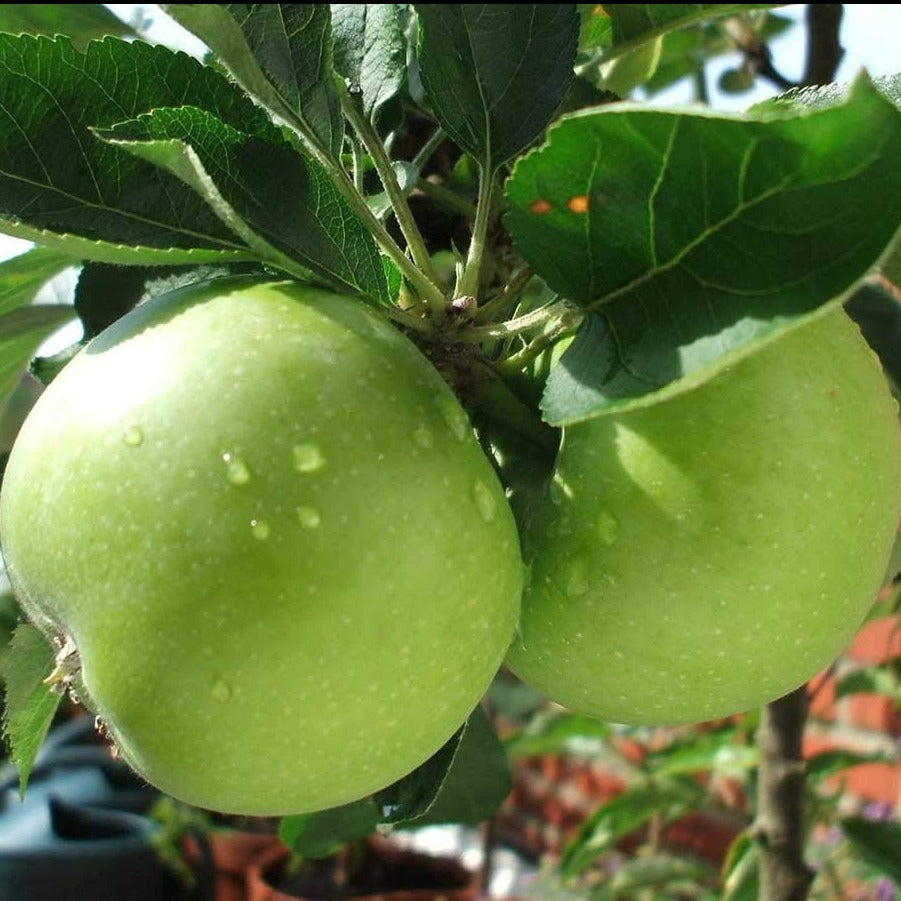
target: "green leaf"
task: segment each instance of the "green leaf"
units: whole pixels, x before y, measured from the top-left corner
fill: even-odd
[[[645,761],[648,769],[656,775],[672,775],[716,772],[731,775],[735,775],[754,768],[757,764],[759,756],[757,746],[737,742],[738,730],[731,726],[721,730],[694,733],[685,741],[660,750],[649,753]]]
[[[380,821],[386,823],[398,823],[419,818],[425,814],[435,801],[450,770],[468,727],[468,721],[434,754],[427,760],[402,779],[374,794],[374,801],[381,812]]]
[[[364,114],[374,122],[378,121],[383,108],[396,98],[403,88],[406,78],[406,46],[399,19],[398,8],[392,4],[331,4],[335,70],[348,81],[350,95],[360,97]]]
[[[820,752],[809,757],[806,761],[806,773],[811,780],[818,781],[832,776],[848,768],[868,763],[888,762],[885,754],[881,752],[857,752],[844,749],[834,749]]]
[[[678,818],[700,803],[706,791],[699,785],[687,779],[652,782],[637,786],[603,804],[584,822],[575,838],[564,850],[561,862],[562,873],[568,877],[578,875],[590,866],[599,856],[612,848],[617,841],[635,831],[657,814],[663,824]]]
[[[8,260],[0,263],[0,316],[22,306],[32,303],[39,289],[49,280],[71,266],[76,265],[77,261],[53,249],[45,248],[34,248]]]
[[[310,860],[331,856],[343,845],[349,842],[362,840],[374,832],[379,821],[378,809],[370,799],[364,799],[344,806],[310,814],[286,817],[281,820],[278,834],[281,841],[295,852]]]
[[[749,830],[744,829],[733,841],[729,848],[722,868],[723,878],[723,892],[721,901],[758,901],[760,892],[759,879],[759,846],[750,836]]]
[[[751,112],[757,114],[768,113],[783,114],[797,108],[814,109],[822,109],[838,105],[843,102],[854,88],[846,83],[833,83],[827,85],[806,87],[793,89],[778,96],[762,102],[752,107]],[[872,79],[873,86],[897,107],[901,108],[901,74],[879,76]]]
[[[448,771],[433,802],[423,815],[408,824],[417,827],[427,824],[449,823],[473,826],[491,818],[501,806],[512,788],[513,780],[505,751],[482,708],[476,708],[469,720],[461,741]]]
[[[206,200],[219,218],[260,258],[304,279],[311,273],[331,287],[391,303],[389,284],[374,241],[320,165],[279,139],[276,131],[264,140],[227,125],[208,112],[192,107],[163,108],[98,133],[101,137],[173,173]]]
[[[549,133],[548,144],[520,160],[506,188],[510,207],[506,223],[524,258],[550,286],[595,315],[590,317],[550,377],[542,404],[547,421],[561,426],[612,410],[655,402],[667,385],[670,394],[687,390],[824,304],[839,302],[887,249],[901,220],[901,114],[863,77],[843,105],[808,114],[736,118],[707,113],[663,112],[626,104],[574,113]]]
[[[18,770],[20,779],[20,797],[24,794],[34,761],[50,726],[61,697],[44,682],[54,668],[54,649],[34,626],[23,623],[18,626],[13,636],[6,668],[6,691],[3,727],[12,758]]]
[[[887,875],[901,888],[901,823],[890,821],[872,821],[862,818],[848,818],[840,822],[841,828],[862,858]]]
[[[89,41],[107,36],[138,37],[137,32],[129,25],[121,20],[101,4],[36,4],[0,4],[0,32],[57,35],[62,34],[71,38],[76,46],[82,49]]]
[[[528,729],[513,736],[506,744],[508,754],[512,757],[532,755],[559,754],[570,752],[574,743],[591,742],[601,748],[611,734],[611,726],[607,723],[581,714],[555,713],[551,716],[538,717],[530,725]]]
[[[613,901],[617,899],[634,897],[633,893],[639,893],[643,890],[661,890],[679,884],[696,891],[698,882],[709,881],[714,874],[710,865],[684,857],[659,852],[651,857],[638,857],[625,861],[609,880],[603,884],[599,893],[593,896],[593,900],[606,899]]]
[[[885,666],[875,666],[851,672],[837,680],[835,688],[837,699],[856,693],[869,693],[880,694],[892,699],[895,703],[901,706],[901,685],[897,666],[889,665]]]
[[[538,137],[552,117],[571,80],[579,26],[574,4],[417,4],[420,28],[419,64],[427,99],[440,123],[457,144],[490,171],[522,150]]]
[[[4,404],[16,386],[24,370],[42,342],[64,322],[73,317],[73,308],[65,305],[35,305],[22,307],[0,316],[0,408]]]
[[[340,100],[333,81],[333,58],[330,11],[327,4],[162,4],[162,8],[179,23],[205,42],[245,90],[269,111],[298,125],[336,159],[342,150],[344,121],[340,109]]]
[[[276,131],[264,113],[219,73],[184,54],[139,42],[129,43],[110,38],[90,44],[85,55],[75,50],[68,39],[0,35],[0,231],[53,245],[80,258],[119,263],[195,263],[249,257],[246,248],[197,195],[186,191],[176,178],[120,148],[97,140],[89,128],[110,126],[154,108],[194,104],[207,110],[232,127],[265,139]]]
[[[783,4],[605,4],[600,9],[597,16],[608,15],[611,22],[610,32],[612,45],[605,54],[605,58],[609,59],[627,52],[642,43],[667,32],[703,20],[755,10],[769,9]]]

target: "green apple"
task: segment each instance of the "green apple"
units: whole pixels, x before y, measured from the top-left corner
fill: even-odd
[[[0,501],[3,549],[11,578],[25,611],[49,634],[73,640],[80,659],[80,682],[125,758],[153,785],[191,804],[232,813],[284,815],[340,805],[392,783],[438,750],[475,706],[505,655],[518,615],[523,570],[517,533],[503,491],[455,396],[426,358],[402,335],[361,302],[298,285],[234,279],[183,289],[139,307],[95,339],[51,384],[25,423],[11,455]]]
[[[525,544],[531,569],[524,594],[521,626],[507,661],[521,678],[563,705],[613,722],[666,725],[710,719],[759,706],[797,687],[838,655],[860,625],[880,584],[901,513],[901,447],[896,408],[874,355],[843,311],[832,311],[788,332],[690,392],[646,408],[603,417],[566,428],[549,493],[539,504]]]

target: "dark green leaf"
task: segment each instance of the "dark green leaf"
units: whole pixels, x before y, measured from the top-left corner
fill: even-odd
[[[641,827],[653,816],[659,815],[662,823],[678,818],[700,803],[706,790],[692,780],[667,780],[637,786],[603,804],[583,823],[577,835],[564,851],[561,864],[564,875],[570,877],[580,874],[601,855],[612,848],[616,842]]]
[[[340,109],[340,100],[333,82],[333,56],[329,5],[323,4],[163,4],[162,8],[178,22],[206,43],[245,90],[271,112],[299,125],[328,152],[336,158],[342,150],[344,121]]]
[[[639,44],[672,30],[703,20],[755,10],[768,9],[781,4],[604,4],[599,15],[607,14],[611,21],[611,35],[612,45],[604,56],[609,59],[627,52]]]
[[[484,166],[491,170],[529,145],[545,128],[561,101],[572,76],[579,26],[575,4],[419,4],[420,38],[419,64],[427,98],[438,120],[453,139]]]
[[[888,876],[901,888],[901,824],[893,821],[872,821],[862,818],[849,818],[841,821],[842,829],[861,857]]]
[[[24,795],[28,779],[35,759],[52,721],[61,696],[43,682],[54,669],[54,649],[34,626],[23,623],[18,626],[13,636],[6,668],[6,691],[3,727],[12,758],[19,772],[20,784],[20,795]]]
[[[380,821],[386,823],[397,823],[422,817],[433,804],[450,770],[468,727],[468,723],[460,727],[448,741],[431,757],[405,777],[375,794],[374,800],[380,812]]]
[[[901,222],[901,114],[863,78],[843,105],[808,114],[740,119],[705,113],[659,112],[625,104],[573,114],[550,132],[548,145],[520,160],[507,187],[510,209],[506,222],[524,258],[550,286],[594,314],[549,378],[543,406],[547,420],[558,425],[658,399],[645,397],[670,385],[668,394],[687,390],[827,302],[838,302],[882,255]]]
[[[190,106],[158,110],[100,133],[104,140],[112,142],[172,172],[201,195],[238,236],[261,258],[303,279],[311,272],[328,285],[388,303],[392,300],[383,266],[373,239],[320,166],[271,134],[265,141],[227,125],[208,112]]]
[[[886,762],[886,756],[880,752],[857,752],[844,749],[834,749],[820,752],[810,756],[806,762],[806,770],[809,777],[815,781],[827,778],[846,769],[867,763]]]
[[[128,43],[110,38],[90,44],[85,55],[76,51],[68,40],[0,35],[0,230],[47,244],[56,244],[77,258],[119,263],[175,264],[247,258],[249,252],[197,194],[187,192],[176,178],[120,148],[97,140],[89,128],[110,126],[154,108],[194,104],[210,111],[225,123],[254,136],[266,138],[276,131],[263,112],[220,74],[184,54],[138,42]]]
[[[1,263],[0,264],[0,316],[22,306],[32,303],[39,289],[49,280],[78,262],[54,249],[44,248],[35,248]]]
[[[409,824],[417,827],[430,823],[450,823],[466,825],[477,825],[493,816],[509,794],[513,784],[512,776],[505,752],[484,712],[478,707],[471,716],[450,767],[433,802],[423,815]]]
[[[85,340],[89,340],[130,310],[143,298],[145,281],[149,270],[144,267],[118,267],[102,263],[87,263],[83,268],[76,286],[74,302],[76,311],[83,325]]]
[[[406,44],[401,30],[397,6],[393,4],[331,4],[335,70],[348,81],[348,88],[352,96],[359,96],[364,114],[374,122],[378,121],[381,110],[401,92],[406,79]]]
[[[24,33],[69,36],[77,47],[83,48],[89,41],[107,36],[132,37],[138,36],[133,28],[121,20],[101,4],[32,4],[0,4],[0,32],[15,34]]]
[[[37,305],[22,307],[0,316],[0,408],[5,403],[40,344],[66,320],[73,318],[74,312],[73,307],[62,305]]]
[[[309,859],[316,859],[330,856],[344,844],[366,838],[374,832],[379,821],[378,807],[370,800],[365,799],[340,807],[314,813],[283,818],[280,824],[279,833],[280,840],[295,852]]]

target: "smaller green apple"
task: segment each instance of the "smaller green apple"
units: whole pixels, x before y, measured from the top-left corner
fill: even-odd
[[[11,454],[0,500],[0,525],[10,577],[26,611],[48,634],[72,640],[80,657],[82,684],[126,759],[155,786],[191,804],[233,813],[282,815],[332,807],[369,794],[408,773],[442,745],[474,708],[506,653],[518,613],[522,577],[518,536],[502,489],[454,395],[430,363],[408,340],[360,301],[294,284],[235,279],[186,288],[138,308],[95,339],[49,386],[24,424]]]
[[[651,406],[566,428],[550,493],[541,501],[525,543],[532,574],[524,594],[521,626],[507,661],[522,679],[569,708],[621,723],[664,724],[707,720],[759,706],[795,688],[833,660],[849,641],[871,604],[882,577],[901,514],[901,447],[896,408],[874,355],[843,311],[832,311],[792,330],[690,392]]]

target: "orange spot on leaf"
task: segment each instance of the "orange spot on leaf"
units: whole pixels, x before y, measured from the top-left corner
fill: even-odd
[[[589,208],[589,200],[587,195],[574,195],[567,200],[567,206],[571,212],[579,214],[587,213]]]
[[[551,206],[549,202],[543,199],[536,199],[529,206],[530,212],[540,215],[546,214],[551,211]]]
[[[591,16],[600,16],[609,17],[609,15],[604,8],[603,5],[597,5],[592,9]]]

